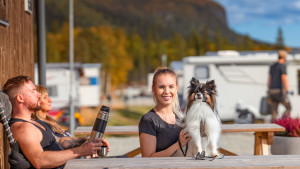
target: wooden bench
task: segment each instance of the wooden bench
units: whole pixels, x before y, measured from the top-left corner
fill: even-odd
[[[239,169],[273,169],[277,168],[284,169],[300,168],[300,155],[272,155],[268,156],[226,156],[222,159],[216,159],[213,161],[209,161],[209,159],[203,160],[194,160],[194,158],[188,157],[167,157],[145,158],[113,158],[91,159],[75,159],[69,160],[66,164],[65,169],[79,169],[86,168],[84,169],[99,168],[197,168],[214,169],[219,168],[226,169],[230,168]]]
[[[255,137],[254,154],[255,155],[269,155],[269,151],[268,146],[273,144],[273,140],[274,132],[281,131],[285,131],[285,128],[279,125],[272,123],[266,123],[262,124],[222,124],[222,131],[223,133],[228,132],[254,132]],[[105,131],[105,135],[137,135],[138,133],[138,126],[107,126]],[[75,135],[88,135],[92,132],[92,127],[90,126],[80,126],[75,129],[74,134]],[[136,155],[136,153],[140,153],[140,149],[138,148],[124,155],[131,157]],[[219,150],[221,153],[225,153],[228,155],[237,155],[233,153],[224,149],[220,148]]]

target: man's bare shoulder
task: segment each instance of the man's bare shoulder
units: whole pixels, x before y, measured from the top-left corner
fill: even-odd
[[[15,122],[11,127],[12,134],[16,141],[23,140],[27,138],[30,139],[36,139],[41,140],[42,136],[42,134],[40,130],[35,126],[32,124],[28,122]]]

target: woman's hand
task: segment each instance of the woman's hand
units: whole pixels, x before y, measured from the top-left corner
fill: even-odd
[[[189,131],[187,131],[183,129],[183,131],[182,129],[179,135],[179,140],[182,147],[186,145],[191,139],[191,137],[188,132]]]

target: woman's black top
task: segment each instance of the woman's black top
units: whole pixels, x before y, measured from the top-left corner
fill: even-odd
[[[170,124],[161,119],[159,115],[152,109],[147,114],[143,115],[139,123],[139,133],[144,133],[156,136],[157,141],[156,148],[156,152],[158,152],[166,149],[178,141],[180,130],[181,132],[182,128],[176,124]]]

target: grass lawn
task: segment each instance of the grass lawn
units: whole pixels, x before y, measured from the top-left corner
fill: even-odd
[[[139,122],[141,117],[146,113],[154,107],[152,106],[130,106],[127,108],[119,108],[111,109],[107,126],[113,126],[132,125],[138,125]],[[93,126],[99,109],[91,110],[86,109],[80,112],[84,122],[83,125],[86,126]]]

